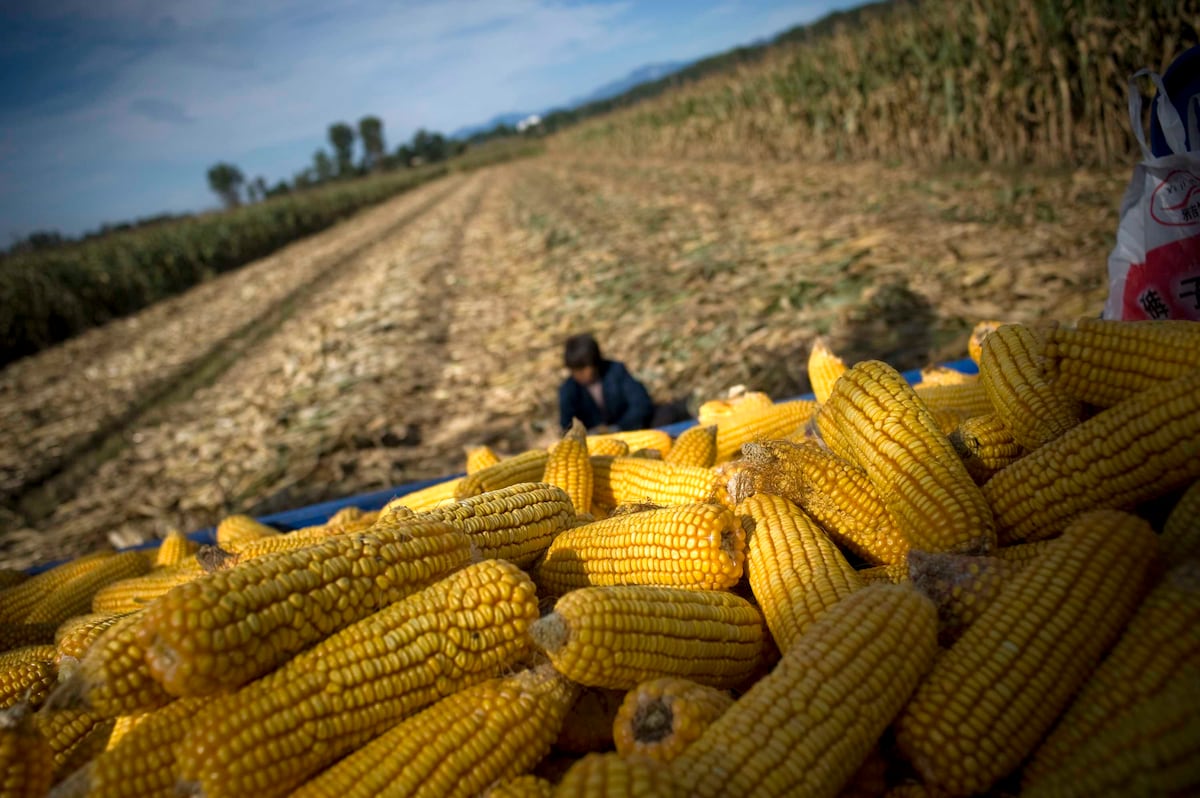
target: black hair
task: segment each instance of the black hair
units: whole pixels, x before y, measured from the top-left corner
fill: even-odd
[[[600,369],[603,360],[599,346],[591,334],[578,334],[568,338],[565,343],[564,352],[564,365],[571,370],[577,370],[592,366]]]

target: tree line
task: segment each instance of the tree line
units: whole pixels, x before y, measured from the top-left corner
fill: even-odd
[[[320,148],[314,153],[311,164],[295,173],[291,181],[281,180],[271,185],[261,176],[249,180],[235,164],[221,161],[208,169],[207,176],[209,186],[226,207],[236,207],[245,202],[253,203],[268,198],[342,179],[443,161],[466,150],[467,143],[447,138],[440,133],[419,129],[408,142],[389,152],[385,143],[383,122],[379,117],[371,115],[360,119],[356,127],[344,122],[332,123],[326,131],[330,149]]]

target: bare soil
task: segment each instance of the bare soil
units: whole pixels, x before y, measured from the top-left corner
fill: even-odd
[[[740,383],[782,399],[808,390],[804,364],[812,341],[821,334],[849,361],[875,357],[905,369],[963,356],[970,326],[985,317],[1029,322],[1099,314],[1107,290],[1105,265],[1127,172],[950,170],[937,173],[875,163],[805,165],[722,162],[582,160],[555,154],[424,185],[276,255],[0,371],[0,566],[19,567],[213,524],[231,512],[265,513],[462,471],[464,447],[484,443],[511,454],[556,438],[561,339],[572,332],[592,330],[610,356],[625,362],[660,401],[688,397],[694,404]]]

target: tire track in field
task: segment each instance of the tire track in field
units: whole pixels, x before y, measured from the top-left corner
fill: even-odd
[[[127,434],[128,444],[81,485],[74,496],[37,525],[13,533],[3,557],[19,564],[82,553],[109,539],[122,545],[162,535],[170,526],[188,530],[210,525],[226,513],[264,506],[274,501],[290,507],[307,492],[338,491],[338,484],[311,484],[322,455],[369,429],[365,408],[372,407],[387,425],[395,421],[380,387],[404,372],[409,351],[400,345],[411,326],[399,308],[407,300],[421,310],[431,304],[421,270],[412,267],[412,252],[443,251],[447,235],[459,227],[484,180],[476,174],[450,186],[425,213],[345,260],[297,301],[287,318],[260,336],[216,378],[186,399],[145,415]],[[381,439],[391,430],[375,430]]]
[[[435,205],[454,184],[442,181],[418,188],[327,231],[295,243],[270,256],[125,319],[91,331],[79,338],[14,364],[0,376],[0,401],[4,432],[0,434],[0,530],[38,520],[73,492],[73,486],[121,448],[125,431],[158,406],[185,400],[197,387],[211,380],[285,319],[312,285],[378,240],[403,227]]]

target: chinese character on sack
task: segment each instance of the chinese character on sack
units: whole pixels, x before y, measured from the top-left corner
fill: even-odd
[[[1170,314],[1169,309],[1158,292],[1153,289],[1149,289],[1142,294],[1138,300],[1146,314],[1153,319],[1161,319],[1168,318]]]
[[[1200,310],[1200,276],[1180,280],[1181,288],[1186,285],[1191,285],[1191,291],[1180,291],[1178,296],[1181,300],[1190,296],[1193,300],[1193,305],[1194,309]]]

